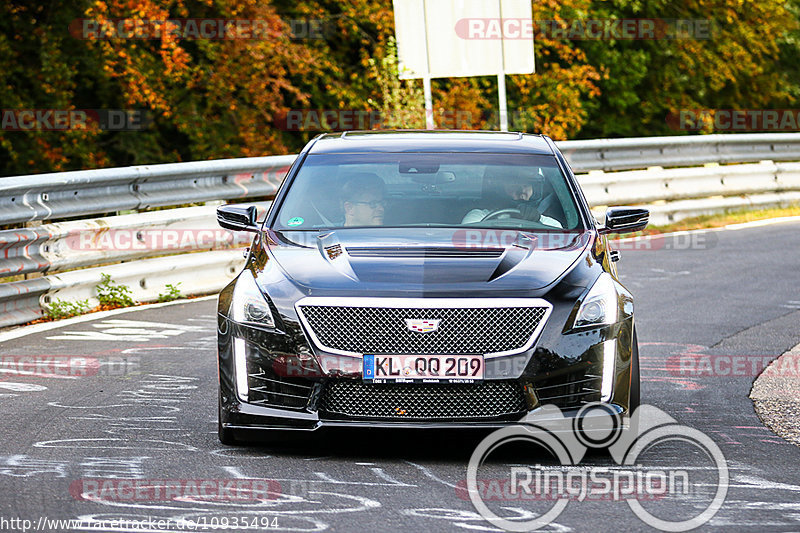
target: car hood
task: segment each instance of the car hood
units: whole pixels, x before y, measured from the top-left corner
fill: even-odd
[[[520,291],[535,291],[551,284],[565,274],[586,251],[592,240],[591,232],[563,232],[532,233],[513,230],[376,228],[372,229],[342,229],[324,233],[300,232],[268,232],[266,241],[270,256],[277,262],[286,277],[306,294],[348,294],[363,291],[385,294],[402,293],[459,292],[469,296],[471,292],[502,291],[520,295]]]

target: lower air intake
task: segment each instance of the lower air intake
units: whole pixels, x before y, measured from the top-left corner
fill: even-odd
[[[261,406],[294,409],[304,409],[308,404],[313,382],[300,378],[289,378],[277,375],[267,366],[258,365],[249,361],[248,370],[249,403]]]
[[[483,420],[507,417],[520,417],[526,410],[526,403],[522,388],[518,383],[510,381],[488,381],[476,384],[371,384],[353,380],[330,381],[324,388],[320,402],[320,412],[336,417],[396,420]]]
[[[577,365],[577,368],[567,371],[555,372],[550,375],[541,376],[533,380],[532,384],[541,405],[553,404],[560,408],[569,408],[580,407],[585,404],[599,401],[601,396],[601,384],[602,378],[598,364],[592,365]]]

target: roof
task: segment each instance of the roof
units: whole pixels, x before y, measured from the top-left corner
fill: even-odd
[[[553,155],[552,150],[543,136],[512,132],[423,130],[400,130],[398,131],[353,131],[323,134],[309,144],[309,154],[316,154],[383,152],[466,152],[489,153],[517,153]]]

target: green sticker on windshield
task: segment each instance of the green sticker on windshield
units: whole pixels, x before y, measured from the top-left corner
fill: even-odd
[[[293,217],[288,220],[287,225],[290,226],[298,226],[303,224],[305,220],[301,217]]]

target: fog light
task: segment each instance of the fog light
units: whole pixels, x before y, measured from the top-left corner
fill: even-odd
[[[616,338],[603,342],[603,365],[601,389],[601,401],[605,402],[611,399],[616,371]]]
[[[234,369],[237,395],[242,402],[248,402],[248,380],[246,358],[246,349],[245,340],[240,338],[234,338],[233,350],[234,362]]]

